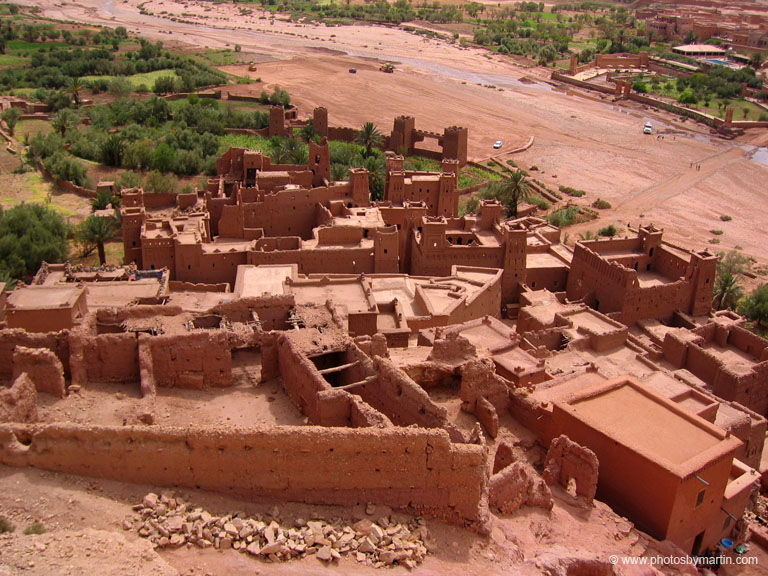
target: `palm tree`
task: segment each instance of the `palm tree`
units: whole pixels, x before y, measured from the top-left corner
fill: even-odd
[[[505,206],[506,212],[508,217],[517,218],[519,202],[529,199],[531,189],[524,171],[517,169],[510,178],[497,182],[492,183],[489,187],[491,191],[492,196],[496,197]]]
[[[332,163],[331,166],[331,181],[340,181],[347,180],[349,173],[349,169],[346,165],[338,163]]]
[[[378,201],[384,199],[385,183],[386,161],[383,155],[377,156],[370,156],[364,159],[361,165],[369,172],[369,186],[371,197],[371,201]]]
[[[71,95],[76,106],[79,106],[80,102],[80,96],[84,88],[82,80],[78,77],[72,77],[69,82],[67,88],[67,92]]]
[[[71,128],[75,127],[79,122],[79,118],[77,114],[70,109],[65,108],[60,110],[56,113],[51,121],[52,126],[56,132],[60,133],[61,137],[66,137],[66,132]]]
[[[735,309],[737,304],[744,294],[744,290],[739,284],[738,277],[728,272],[718,274],[713,287],[713,306],[716,310]]]
[[[299,132],[301,140],[308,144],[309,142],[314,141],[318,137],[318,133],[314,126],[312,118],[310,119],[308,124],[302,127]]]
[[[77,233],[82,242],[97,246],[100,264],[103,265],[106,263],[106,258],[104,244],[112,239],[115,233],[117,227],[115,219],[111,217],[105,218],[91,215],[80,224]]]
[[[355,142],[365,148],[364,156],[368,157],[372,155],[372,149],[379,146],[382,141],[382,135],[372,122],[366,122],[358,133]]]

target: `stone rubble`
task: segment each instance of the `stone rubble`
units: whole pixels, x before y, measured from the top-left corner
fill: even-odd
[[[149,493],[143,498],[142,503],[133,507],[135,514],[123,520],[122,529],[135,531],[142,537],[147,539],[157,548],[172,548],[197,546],[201,548],[232,549],[273,562],[277,562],[314,555],[325,563],[335,562],[343,556],[348,556],[363,564],[377,568],[398,565],[413,569],[423,561],[428,552],[425,542],[429,534],[424,518],[416,517],[406,523],[400,523],[385,515],[375,521],[365,518],[349,526],[337,519],[332,521],[296,519],[292,528],[279,524],[279,511],[276,507],[265,517],[242,518],[235,514],[216,516],[173,495]],[[367,504],[366,513],[371,516],[377,509],[374,504]]]

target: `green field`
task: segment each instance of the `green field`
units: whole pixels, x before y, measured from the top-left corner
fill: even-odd
[[[164,69],[166,70],[159,70],[147,73],[142,73],[124,77],[129,81],[134,89],[142,85],[145,86],[151,90],[156,80],[159,78],[168,76],[177,77],[176,71],[174,70]],[[83,76],[82,81],[103,80],[111,80],[118,77],[114,76]]]
[[[227,134],[221,137],[221,144],[220,149],[222,152],[227,150],[231,147],[245,148],[249,149],[267,151],[270,149],[270,143],[269,139],[253,135]]]

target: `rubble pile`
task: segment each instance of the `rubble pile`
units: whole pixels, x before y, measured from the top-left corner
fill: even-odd
[[[149,539],[157,548],[172,548],[197,546],[201,548],[232,549],[274,562],[313,555],[327,564],[347,555],[359,562],[376,568],[397,564],[412,569],[422,562],[428,551],[424,542],[428,535],[425,520],[419,516],[406,523],[394,522],[391,516],[383,516],[375,522],[366,518],[347,526],[339,520],[332,521],[296,519],[293,527],[288,528],[277,523],[279,512],[276,508],[266,517],[241,518],[236,514],[221,516],[215,516],[176,497],[149,493],[144,498],[142,503],[133,507],[136,514],[124,520],[123,529],[137,531],[140,537]],[[365,511],[370,515],[375,511],[375,506],[369,505]]]

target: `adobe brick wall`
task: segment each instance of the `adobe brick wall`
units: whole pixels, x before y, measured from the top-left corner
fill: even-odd
[[[487,507],[488,473],[487,448],[479,445],[454,445],[445,431],[432,429],[368,428],[264,427],[237,429],[190,430],[160,427],[92,427],[73,424],[52,424],[39,426],[0,425],[0,462],[8,466],[37,468],[94,477],[161,486],[182,486],[224,493],[250,500],[274,498],[305,503],[346,505],[369,502],[414,510],[480,528],[489,518]]]
[[[149,345],[155,382],[160,386],[200,389],[210,387],[224,387],[232,385],[231,370],[231,353],[226,333],[219,331],[201,331],[184,334],[151,336],[141,334],[140,340],[146,339]]]

